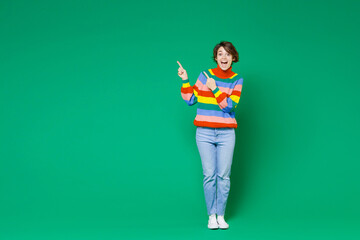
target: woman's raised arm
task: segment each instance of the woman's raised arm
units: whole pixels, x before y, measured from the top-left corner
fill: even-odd
[[[179,61],[176,62],[179,64],[178,74],[182,79],[181,95],[185,102],[190,106],[191,106],[197,103],[197,96],[196,91],[195,91],[193,86],[190,85],[186,70],[183,68]]]

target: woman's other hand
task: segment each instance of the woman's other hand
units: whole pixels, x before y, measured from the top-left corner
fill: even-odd
[[[179,61],[176,62],[179,64],[178,73],[179,77],[183,79],[181,80],[187,80],[188,78],[187,72],[186,71],[182,66]]]
[[[217,87],[214,79],[209,77],[206,73],[207,72],[203,72],[207,78],[206,86],[212,91],[216,89],[216,87]]]

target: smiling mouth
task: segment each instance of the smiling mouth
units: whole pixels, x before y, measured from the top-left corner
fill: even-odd
[[[221,64],[225,65],[229,62],[221,62]]]

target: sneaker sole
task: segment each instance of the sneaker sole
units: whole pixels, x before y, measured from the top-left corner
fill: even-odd
[[[212,230],[216,230],[219,229],[219,226],[213,227],[209,227],[208,225],[208,229]]]
[[[218,230],[220,228],[209,228],[208,226],[208,229],[213,230]]]

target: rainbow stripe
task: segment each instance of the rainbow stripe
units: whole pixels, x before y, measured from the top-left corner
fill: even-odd
[[[194,86],[190,86],[189,80],[183,80],[183,84],[181,88],[181,95],[185,102],[190,106],[198,103],[197,114],[194,121],[195,126],[218,128],[237,128],[237,124],[234,111],[240,99],[243,82],[243,78],[235,73],[231,77],[224,79],[216,76],[211,69],[205,71],[209,76],[215,80],[217,86],[212,92],[206,85],[207,79],[203,72],[201,72]]]

